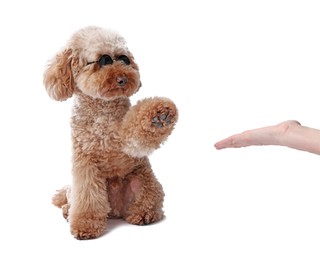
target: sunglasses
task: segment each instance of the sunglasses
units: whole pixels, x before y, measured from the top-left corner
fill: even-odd
[[[89,65],[95,63],[99,63],[100,67],[102,67],[106,65],[110,65],[113,64],[114,61],[120,61],[124,63],[125,65],[129,65],[130,63],[130,59],[125,55],[121,55],[116,58],[117,59],[112,59],[112,57],[108,55],[103,55],[98,59],[100,60],[89,62],[86,64]]]

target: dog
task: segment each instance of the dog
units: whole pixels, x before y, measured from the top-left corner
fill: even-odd
[[[155,176],[151,167],[148,156],[165,142],[175,127],[178,117],[178,111],[176,106],[170,99],[163,97],[146,98],[138,101],[135,105],[131,105],[129,98],[139,90],[141,86],[139,68],[123,37],[113,30],[93,26],[89,26],[76,31],[69,40],[66,45],[54,58],[49,61],[45,70],[43,82],[49,96],[54,100],[63,101],[73,97],[73,104],[71,120],[72,140],[72,181],[71,185],[58,190],[51,200],[54,205],[61,208],[64,216],[70,224],[71,234],[78,239],[90,239],[99,237],[106,232],[108,218],[121,218],[129,223],[137,225],[145,225],[162,220],[164,216],[163,206],[164,194],[162,186]]]

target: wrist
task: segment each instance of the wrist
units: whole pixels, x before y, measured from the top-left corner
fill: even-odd
[[[301,126],[301,125],[298,121],[290,120],[281,123],[277,125],[277,134],[275,134],[275,144],[283,146],[291,146],[292,138],[295,139],[294,137]]]

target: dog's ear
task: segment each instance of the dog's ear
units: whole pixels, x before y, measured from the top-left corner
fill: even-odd
[[[44,74],[44,79],[43,81],[48,94],[51,98],[59,101],[63,101],[69,98],[73,95],[74,89],[74,78],[72,73],[71,64],[73,55],[71,49],[67,49],[62,52],[58,54],[50,61]]]

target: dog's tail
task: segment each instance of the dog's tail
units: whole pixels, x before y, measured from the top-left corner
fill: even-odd
[[[52,197],[52,203],[56,206],[60,208],[65,205],[68,204],[68,198],[70,197],[70,193],[71,187],[69,186],[64,186],[62,189],[56,191],[58,192]]]

